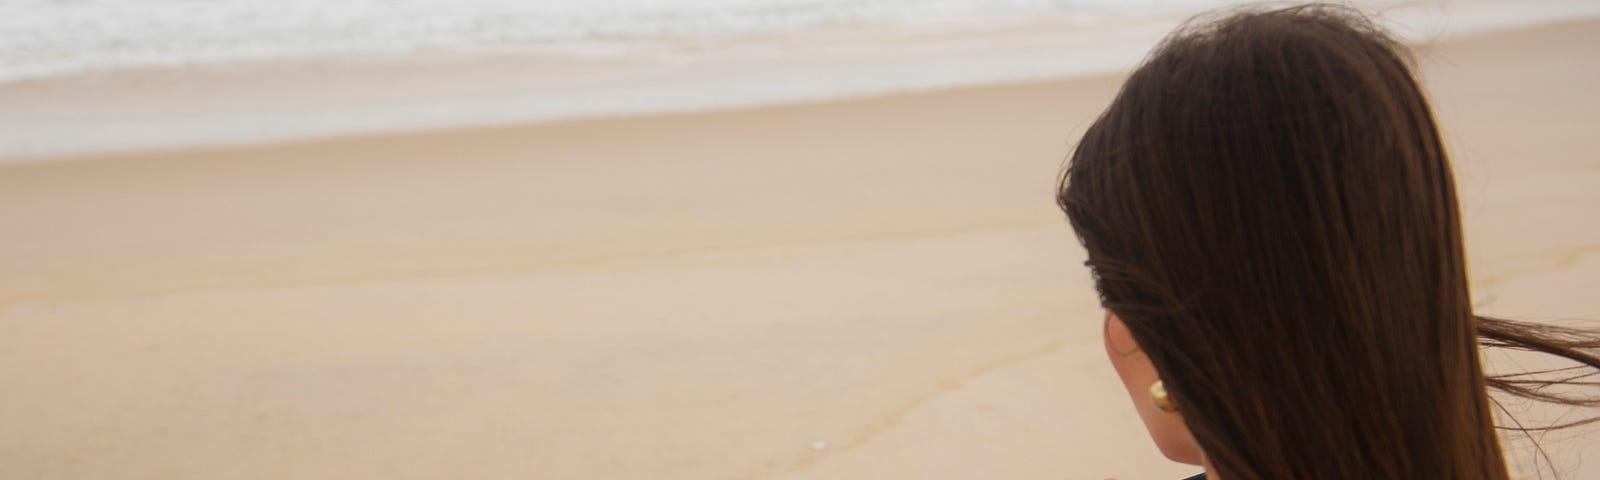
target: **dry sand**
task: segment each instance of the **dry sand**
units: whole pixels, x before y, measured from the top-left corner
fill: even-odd
[[[1099,315],[1078,248],[1052,202],[1054,176],[1073,139],[1113,93],[1119,78],[1101,77],[737,111],[585,121],[0,165],[0,386],[0,478],[76,479],[487,478],[591,479],[1176,478],[1196,470],[1160,459],[1101,356]],[[1539,319],[1600,318],[1600,93],[1600,59],[1589,50],[1600,38],[1600,21],[1454,39],[1430,51],[1425,75],[1458,163],[1476,291],[1485,311]],[[1600,443],[1592,437],[1548,442],[1567,478],[1600,478]]]

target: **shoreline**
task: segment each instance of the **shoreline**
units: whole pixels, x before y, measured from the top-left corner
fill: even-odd
[[[379,134],[403,134],[646,116],[686,114],[842,101],[1105,74],[1129,68],[1176,19],[1153,18],[1086,29],[1067,18],[1034,24],[956,32],[888,29],[819,32],[802,43],[780,36],[754,37],[732,48],[685,42],[648,55],[574,57],[535,52],[515,52],[314,59],[169,69],[162,68],[0,83],[0,158],[0,165],[212,146],[242,146]]]
[[[1131,69],[1154,43],[1189,13],[1173,13],[1090,26],[1065,18],[976,30],[848,29],[819,33],[802,44],[781,36],[753,37],[731,49],[682,41],[649,55],[575,57],[530,51],[327,58],[144,69],[0,82],[0,164],[69,161],[195,148],[251,146],[377,134],[404,135],[436,131],[752,109],[1043,82],[1113,74]],[[1423,44],[1587,21],[1600,13],[1600,5],[1509,15],[1496,1],[1456,5],[1458,12],[1396,9],[1388,20],[1404,34]]]

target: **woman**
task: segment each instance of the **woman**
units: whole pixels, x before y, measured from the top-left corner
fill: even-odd
[[[1452,172],[1427,102],[1410,72],[1406,49],[1361,15],[1340,7],[1304,6],[1284,9],[1236,12],[1220,20],[1184,28],[1172,36],[1129,78],[1109,109],[1089,128],[1073,155],[1058,198],[1086,251],[1104,307],[1107,351],[1156,444],[1172,460],[1203,466],[1211,480],[1342,479],[1507,479],[1488,388],[1546,401],[1595,407],[1600,399],[1543,393],[1547,381],[1528,376],[1486,377],[1479,360],[1479,345],[1537,350],[1566,357],[1590,374],[1600,367],[1596,334],[1480,317],[1472,312]]]

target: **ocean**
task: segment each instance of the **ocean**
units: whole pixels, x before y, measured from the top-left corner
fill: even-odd
[[[615,55],[649,51],[657,41],[690,39],[708,41],[769,34],[805,35],[806,31],[827,28],[893,26],[959,28],[996,25],[1044,17],[1073,17],[1085,23],[1117,16],[1141,15],[1230,3],[1199,0],[541,0],[274,0],[0,0],[0,80],[72,74],[129,68],[158,67],[331,56],[523,49],[579,55]]]
[[[1170,29],[1195,12],[1245,2],[1209,0],[537,0],[0,0],[0,161],[122,151],[278,141],[353,134],[739,107],[1066,77],[1130,68]],[[1416,39],[1600,14],[1600,2],[1592,0],[1366,0],[1354,4],[1379,14],[1402,35]]]

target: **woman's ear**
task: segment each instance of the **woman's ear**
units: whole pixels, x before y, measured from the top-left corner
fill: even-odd
[[[1121,380],[1152,439],[1165,456],[1174,461],[1194,465],[1202,465],[1206,457],[1184,422],[1180,405],[1172,412],[1164,411],[1157,406],[1151,395],[1152,385],[1162,380],[1153,364],[1134,338],[1124,322],[1114,313],[1107,309],[1105,317],[1104,344],[1109,359]]]

